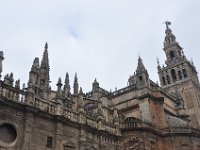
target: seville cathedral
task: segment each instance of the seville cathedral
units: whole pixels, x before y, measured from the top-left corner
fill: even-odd
[[[200,86],[195,66],[187,58],[169,26],[171,22],[166,22],[166,26],[163,49],[166,56],[165,65],[160,65],[158,60],[158,66],[157,66],[160,84],[156,83],[149,78],[149,73],[140,57],[138,59],[138,65],[135,72],[128,80],[128,86],[113,92],[108,91],[101,87],[96,78],[93,82],[91,92],[87,93],[83,93],[82,88],[79,88],[78,78],[76,73],[74,79],[73,86],[70,85],[68,72],[63,83],[59,77],[57,84],[57,91],[51,90],[50,83],[48,49],[48,43],[45,44],[42,60],[36,57],[30,67],[29,78],[26,85],[20,86],[20,80],[15,81],[13,73],[6,74],[0,81],[0,150],[200,150]],[[3,71],[3,64],[4,56],[2,50],[0,53],[0,75]]]

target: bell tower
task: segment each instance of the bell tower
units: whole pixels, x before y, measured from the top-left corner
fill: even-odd
[[[165,22],[166,26],[164,44],[164,45],[163,49],[166,55],[166,57],[165,66],[160,66],[159,61],[158,64],[158,71],[161,87],[170,92],[178,94],[183,101],[183,107],[185,107],[187,111],[189,116],[190,116],[191,124],[196,127],[200,125],[200,86],[198,78],[196,69],[192,62],[188,61],[185,55],[184,54],[183,49],[176,40],[176,38],[169,26],[172,24],[168,21]]]

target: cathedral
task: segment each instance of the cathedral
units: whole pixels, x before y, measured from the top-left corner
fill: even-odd
[[[48,49],[48,45],[46,42],[41,62],[37,56],[30,67],[29,78],[26,85],[20,86],[20,80],[14,80],[13,73],[7,74],[0,79],[0,150],[200,150],[200,86],[196,69],[193,63],[187,59],[182,48],[177,41],[170,27],[170,22],[166,22],[163,50],[166,56],[165,65],[160,65],[158,60],[157,68],[160,82],[160,85],[149,78],[149,73],[144,64],[141,57],[138,58],[138,64],[134,73],[128,80],[128,85],[124,88],[113,91],[108,91],[101,87],[96,78],[92,84],[92,90],[85,94],[79,86],[77,74],[75,74],[73,86],[70,85],[68,72],[63,83],[60,77],[57,82],[57,91],[51,90],[50,83]],[[3,70],[3,65],[4,55],[2,50],[0,53],[0,77]]]

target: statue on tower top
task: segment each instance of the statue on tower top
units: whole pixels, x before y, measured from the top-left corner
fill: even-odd
[[[167,28],[169,28],[169,25],[171,25],[171,22],[169,21],[165,21],[166,27]]]

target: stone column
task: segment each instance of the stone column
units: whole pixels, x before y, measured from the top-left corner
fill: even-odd
[[[32,113],[27,111],[26,114],[25,118],[25,122],[24,137],[24,141],[22,150],[31,150],[31,139],[33,132],[32,134],[33,122],[33,115]]]

